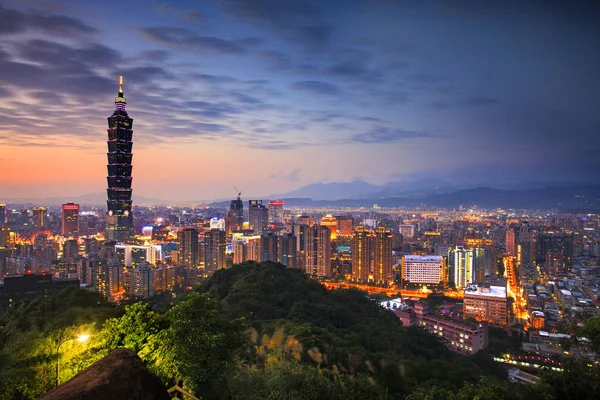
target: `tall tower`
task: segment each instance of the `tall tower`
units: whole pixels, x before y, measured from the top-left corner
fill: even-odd
[[[108,119],[108,154],[108,173],[107,180],[108,184],[107,193],[108,197],[107,204],[107,215],[105,236],[107,241],[125,241],[133,237],[132,203],[131,199],[132,191],[131,187],[132,181],[132,129],[133,119],[129,117],[126,111],[126,101],[124,97],[122,76],[120,78],[118,95],[115,99],[115,109],[113,113]]]

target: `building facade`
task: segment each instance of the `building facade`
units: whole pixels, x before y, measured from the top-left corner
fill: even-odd
[[[132,193],[132,151],[133,119],[128,116],[126,109],[126,102],[123,91],[122,77],[121,76],[118,95],[115,99],[115,109],[113,113],[108,119],[108,138],[107,142],[108,148],[107,205],[106,226],[105,237],[107,241],[125,242],[133,237]]]
[[[61,211],[62,209],[61,228],[61,235],[67,235],[79,232],[79,204],[70,203],[62,204]]]
[[[446,279],[445,266],[446,262],[444,257],[440,256],[431,256],[407,255],[402,258],[402,279],[408,282],[420,284],[436,284],[445,283]]]
[[[472,317],[479,321],[486,321],[492,324],[503,326],[507,324],[508,311],[507,292],[506,287],[498,286],[476,285],[468,285],[465,290],[463,302],[464,300],[463,314],[465,318]]]

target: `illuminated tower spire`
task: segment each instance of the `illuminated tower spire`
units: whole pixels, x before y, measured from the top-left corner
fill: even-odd
[[[126,109],[126,102],[123,91],[123,78],[119,77],[119,93],[115,100],[115,109],[113,113],[108,119],[108,151],[107,202],[107,219],[105,236],[107,240],[123,242],[129,240],[133,235],[132,204],[131,198],[132,192],[131,186],[132,182],[132,129],[133,119],[128,116]]]

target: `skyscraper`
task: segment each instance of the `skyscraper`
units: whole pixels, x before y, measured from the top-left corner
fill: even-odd
[[[72,203],[67,203],[62,205],[62,215],[61,234],[66,235],[80,231],[79,230],[79,205]]]
[[[296,268],[297,264],[297,257],[296,236],[292,233],[285,233],[279,238],[278,255],[278,261],[282,264],[290,268]]]
[[[218,229],[212,229],[204,234],[204,250],[205,248],[204,256],[205,274],[210,275],[219,269],[226,268],[226,236],[225,231]]]
[[[262,200],[249,200],[249,207],[248,211],[249,217],[249,224],[250,228],[256,233],[261,234],[267,231],[268,223],[268,209],[262,204]]]
[[[122,77],[120,77],[119,90],[118,95],[115,99],[115,109],[113,113],[108,119],[108,154],[107,199],[106,240],[123,242],[131,238],[133,234],[132,203],[131,199],[132,191],[132,129],[133,119],[129,117],[126,111],[126,99],[124,98]]]
[[[372,254],[372,247],[371,232],[363,226],[357,226],[352,240],[352,279],[359,282],[368,282],[370,273]]]
[[[472,250],[467,250],[461,246],[457,246],[457,247],[449,251],[448,259],[448,263],[450,270],[450,282],[454,284],[457,287],[465,288],[468,284],[473,283],[474,277],[474,256]]]
[[[6,221],[6,207],[4,204],[0,204],[0,227],[4,226],[4,225]]]
[[[179,263],[190,269],[196,269],[199,265],[199,246],[198,229],[193,227],[189,227],[183,229],[178,232]]]
[[[280,200],[275,200],[273,201],[269,201],[268,206],[268,222],[276,224],[284,224],[284,201]]]
[[[331,230],[327,227],[318,225],[314,225],[307,228],[306,235],[306,242],[305,246],[306,250],[306,260],[305,269],[307,274],[322,277],[332,277],[331,260]]]
[[[45,227],[47,223],[47,208],[45,207],[35,207],[33,210],[33,221],[36,226],[41,227]]]
[[[515,227],[509,226],[506,230],[506,237],[505,242],[506,251],[507,255],[512,256],[517,256],[517,249],[518,245],[519,235]]]
[[[238,195],[237,199],[231,201],[230,208],[227,214],[226,219],[226,232],[228,236],[235,231],[239,231],[243,229],[244,220],[243,211],[243,203],[241,199],[240,195]]]
[[[375,233],[373,251],[373,262],[374,260],[373,277],[375,283],[386,283],[390,280],[392,273],[392,257],[393,235],[384,227],[378,227]]]

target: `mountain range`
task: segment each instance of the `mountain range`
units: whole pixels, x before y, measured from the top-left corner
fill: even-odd
[[[400,182],[392,182],[382,185],[374,185],[361,180],[349,182],[314,183],[289,192],[275,195],[262,196],[262,200],[281,199],[285,200],[287,206],[328,207],[363,207],[370,208],[376,204],[382,207],[406,207],[451,208],[470,208],[474,206],[487,209],[502,208],[577,210],[600,210],[600,185],[586,182],[581,183],[559,182],[536,182],[512,184],[508,183],[482,184],[478,186],[452,183],[436,178],[428,178],[419,180]],[[37,198],[0,198],[0,200],[10,204],[22,204],[59,205],[68,201],[86,205],[104,206],[106,200],[105,193],[92,193],[77,197],[63,198],[59,197]],[[195,205],[209,203],[206,201],[181,201],[175,202],[133,194],[134,205],[164,205],[168,204]],[[229,207],[230,199],[210,203],[214,207]]]

